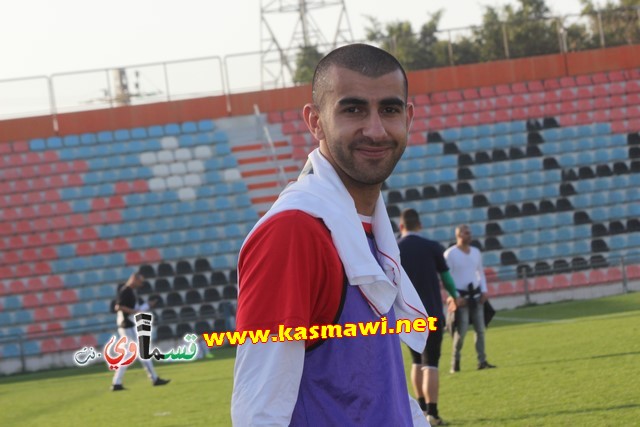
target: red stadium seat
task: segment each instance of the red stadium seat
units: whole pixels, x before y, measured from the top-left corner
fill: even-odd
[[[449,115],[451,116],[446,116],[444,124],[445,129],[446,128],[455,128],[460,127],[461,123],[460,116],[458,115]]]
[[[477,89],[473,88],[469,89],[464,89],[462,93],[464,99],[467,100],[475,100],[479,98],[479,95]]]
[[[499,296],[505,295],[509,295],[512,291],[512,286],[511,282],[501,282],[499,283],[495,283],[491,284],[492,288],[493,288],[492,293],[492,295]]]
[[[611,123],[611,127],[612,133],[625,133],[627,130],[627,121],[625,120],[618,120],[616,121],[612,121]]]
[[[144,193],[149,191],[148,181],[144,180],[134,180],[131,187],[132,192],[139,193]]]
[[[52,338],[48,338],[41,341],[41,352],[44,353],[50,353],[57,352],[59,349],[58,344],[56,339]]]
[[[58,259],[57,251],[52,247],[42,247],[40,250],[40,258],[44,260],[53,260]]]
[[[480,124],[480,118],[479,114],[475,113],[466,113],[461,116],[461,125],[466,127],[471,126],[475,126],[479,124]]]
[[[458,102],[463,100],[463,95],[461,91],[456,90],[452,90],[452,91],[445,92],[445,95],[448,102]]]
[[[281,123],[283,119],[282,117],[282,113],[278,111],[274,112],[272,112],[268,113],[267,118],[268,122],[271,123]]]
[[[466,100],[468,101],[463,101],[461,104],[461,108],[463,113],[474,113],[479,111],[479,102],[475,100]]]
[[[60,276],[48,276],[45,280],[45,284],[48,289],[60,289],[64,287],[64,286],[63,282]]]
[[[293,122],[284,122],[282,125],[282,131],[284,135],[289,135],[293,134],[297,132],[297,127],[295,123]]]
[[[597,269],[596,269],[589,271],[588,282],[589,285],[593,285],[605,283],[607,282],[607,278],[605,270]]]
[[[308,155],[306,148],[302,146],[294,146],[292,149],[292,158],[295,160],[302,160],[307,158],[307,153]]]
[[[72,289],[64,289],[59,291],[58,296],[59,301],[63,303],[72,303],[77,301],[78,299],[76,291]]]
[[[43,283],[42,279],[39,277],[35,277],[33,278],[29,278],[26,283],[27,289],[30,291],[41,291],[49,287],[46,283]]]
[[[27,326],[27,335],[30,337],[36,336],[40,336],[44,335],[44,330],[41,324],[37,323],[33,324],[31,324]]]
[[[18,279],[10,281],[8,286],[8,290],[10,294],[20,294],[24,293],[27,289],[26,285],[25,284],[22,280],[16,280]]]
[[[117,210],[109,210],[103,212],[104,218],[104,223],[111,224],[115,223],[119,223],[122,221],[121,212]]]
[[[97,340],[95,336],[91,334],[86,334],[79,337],[78,338],[78,346],[81,347],[97,347]]]
[[[0,279],[4,279],[16,277],[14,275],[14,270],[12,267],[8,266],[1,266],[0,264]]]
[[[576,114],[576,124],[580,125],[584,125],[593,123],[593,119],[592,114],[591,112],[580,112]]]
[[[440,104],[447,103],[447,98],[446,93],[442,92],[436,92],[438,93],[433,93],[431,96],[431,103],[434,104]]]
[[[625,107],[618,107],[616,108],[611,108],[610,111],[610,120],[613,121],[618,121],[623,120],[627,118],[627,114],[626,109]]]
[[[552,284],[550,281],[548,277],[536,277],[533,282],[533,287],[532,291],[535,292],[541,292],[550,290],[552,288]]]
[[[101,211],[94,212],[96,211],[87,214],[87,224],[92,225],[98,225],[102,224],[106,222],[104,219],[103,212]]]
[[[101,240],[99,240],[94,243],[94,252],[97,254],[104,254],[112,252],[112,249],[110,244],[109,241]]]
[[[423,119],[414,119],[414,120],[411,127],[411,132],[420,132],[427,131],[427,121]]]
[[[420,106],[427,105],[431,103],[431,101],[429,95],[425,94],[419,94],[414,97],[414,101],[415,105]]]
[[[47,150],[49,151],[45,151],[41,152],[41,157],[43,162],[49,164],[55,162],[57,162],[59,158],[57,152],[54,150]]]
[[[79,256],[86,256],[94,254],[92,242],[80,242],[76,247],[76,254]]]
[[[560,88],[560,84],[558,80],[556,79],[550,78],[552,79],[547,79],[543,81],[543,86],[544,84],[545,89],[550,90],[558,89]]]
[[[576,76],[575,82],[577,86],[589,86],[593,84],[591,77],[588,75],[578,75],[580,76]]]
[[[576,98],[581,99],[593,98],[593,95],[592,86],[582,86],[584,87],[580,87],[577,89]]]
[[[27,293],[29,294],[24,294],[22,300],[22,304],[23,308],[31,309],[32,308],[37,307],[41,305],[41,303],[40,299],[37,294],[33,293]]]
[[[52,318],[58,320],[67,319],[71,317],[68,307],[65,305],[58,305],[53,307],[52,312]]]
[[[516,82],[512,84],[511,89],[512,93],[515,94],[527,94],[529,91],[525,82]]]
[[[564,115],[558,116],[557,119],[561,126],[566,126],[564,127],[573,126],[576,124],[576,118],[574,114],[566,114]]]
[[[439,117],[434,117],[429,120],[428,129],[429,127],[430,131],[440,130],[444,129],[444,121]]]
[[[626,89],[627,93],[639,93],[640,91],[640,80],[631,80],[633,81],[628,81],[626,85]]]
[[[426,142],[426,136],[421,132],[411,132],[409,135],[408,144],[413,145],[418,145],[425,144]]]
[[[33,265],[33,273],[36,275],[46,275],[51,274],[51,268],[49,264],[45,262],[38,262]]]
[[[449,102],[446,106],[446,114],[449,115],[458,115],[462,113],[463,111],[460,103],[458,102]]]
[[[543,85],[541,81],[530,81],[527,83],[528,91],[529,93],[542,92],[545,90]]]
[[[439,117],[445,115],[446,113],[442,103],[438,103],[440,104],[433,104],[425,107],[425,111],[426,111],[428,116],[433,117]]]
[[[570,88],[575,86],[576,84],[576,82],[573,77],[561,77],[559,82],[561,87],[566,88]]]
[[[576,107],[577,111],[592,111],[594,108],[594,100],[592,99],[581,99],[576,102]]]
[[[570,279],[571,286],[583,286],[589,284],[589,281],[585,273],[580,272],[576,272],[571,274]]]
[[[61,233],[53,231],[49,231],[51,232],[47,232],[42,235],[42,240],[44,244],[51,245],[56,245],[62,242],[62,238]]]
[[[419,118],[425,118],[429,116],[429,112],[427,107],[423,105],[421,106],[415,106],[414,111],[414,119]]]
[[[43,304],[44,305],[51,306],[58,303],[58,300],[57,291],[53,290],[49,290],[43,293],[42,292],[41,300]]]
[[[304,147],[308,145],[307,141],[304,135],[300,134],[294,134],[291,139],[291,143],[292,147]]]
[[[46,202],[55,202],[60,200],[60,196],[57,190],[47,190],[43,192],[43,201]]]
[[[283,115],[283,120],[285,121],[289,121],[300,120],[301,118],[301,114],[299,110],[295,109],[293,110],[289,110],[284,112]]]
[[[606,109],[604,110],[595,110],[592,117],[594,122],[597,123],[606,123],[610,121],[610,110]]]
[[[621,70],[612,70],[614,71],[609,71],[607,76],[609,81],[612,82],[621,82],[626,80],[626,75],[625,71]]]
[[[480,98],[491,98],[496,97],[495,87],[489,86],[487,87],[481,87],[479,90],[479,94]]]
[[[65,351],[76,350],[80,348],[81,347],[78,343],[76,337],[72,336],[65,336],[60,340],[60,344],[59,347],[61,351]]]
[[[0,154],[8,154],[11,152],[12,148],[11,149],[11,144],[7,143],[0,143]]]
[[[33,311],[33,315],[34,321],[39,322],[45,322],[51,319],[51,316],[49,312],[49,308],[47,307],[42,307],[38,308]]]
[[[22,251],[21,256],[23,261],[30,262],[40,259],[40,256],[38,252],[39,252],[37,248],[27,248]]]
[[[112,250],[116,252],[123,252],[128,250],[129,248],[129,244],[126,238],[117,238],[112,241]]]

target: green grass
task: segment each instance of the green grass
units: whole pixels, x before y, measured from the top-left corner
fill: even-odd
[[[476,371],[472,332],[468,335],[463,352],[462,371],[454,376],[448,373],[451,348],[451,337],[445,336],[441,366],[440,414],[453,426],[627,426],[640,425],[640,292],[595,300],[549,304],[499,312],[487,333],[487,351],[490,361],[498,365],[498,369]],[[155,364],[160,375],[173,380],[167,387],[152,388],[143,370],[136,365],[127,372],[125,381],[128,391],[116,393],[109,392],[111,374],[103,363],[86,368],[74,368],[0,378],[0,426],[71,426],[130,425],[169,426],[230,425],[229,410],[233,370],[233,348],[214,351],[215,358],[184,364]],[[408,368],[409,358],[405,347],[405,358]]]

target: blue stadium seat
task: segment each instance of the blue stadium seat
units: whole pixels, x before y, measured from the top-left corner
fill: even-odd
[[[127,141],[131,139],[131,135],[129,130],[127,129],[119,129],[114,132],[115,141]]]
[[[77,135],[68,135],[63,137],[63,145],[66,147],[76,147],[80,145],[80,137]]]
[[[197,123],[198,130],[201,132],[205,132],[212,131],[215,129],[214,122],[211,120],[202,120]]]

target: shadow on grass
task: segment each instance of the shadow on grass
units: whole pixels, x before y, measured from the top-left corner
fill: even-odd
[[[496,313],[496,321],[491,323],[490,328],[521,325],[525,323],[550,322],[604,315],[616,314],[637,311],[640,304],[640,291],[631,293],[589,300],[569,301],[556,302],[537,305],[531,305],[510,310],[501,310]]]
[[[628,356],[635,355],[640,355],[640,351],[633,351],[635,352],[616,353],[596,355],[591,355],[582,357],[574,358],[570,358],[550,360],[545,360],[525,363],[521,363],[513,365],[512,366],[544,365],[549,364],[562,363],[580,361],[584,360],[605,359],[611,358]]]
[[[110,373],[107,366],[104,362],[96,362],[90,366],[82,367],[75,367],[52,369],[44,371],[22,373],[5,376],[0,376],[0,385],[33,381],[71,377],[82,375]],[[210,353],[213,357],[209,358],[199,359],[188,363],[208,363],[226,359],[234,358],[236,352],[235,348],[230,347],[220,348],[210,351]],[[135,363],[128,369],[141,369],[140,363]]]
[[[625,405],[620,405],[612,406],[581,408],[568,410],[548,411],[540,413],[532,413],[510,417],[477,418],[468,420],[469,423],[488,422],[494,424],[498,424],[502,422],[519,421],[527,420],[535,418],[546,418],[551,416],[574,415],[579,415],[593,413],[632,409],[640,408],[640,404],[627,404]],[[449,425],[455,425],[456,423],[450,421]]]

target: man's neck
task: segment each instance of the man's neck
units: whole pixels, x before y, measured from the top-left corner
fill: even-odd
[[[469,253],[470,249],[470,245],[468,244],[462,243],[458,243],[456,246],[462,251],[466,253]]]

